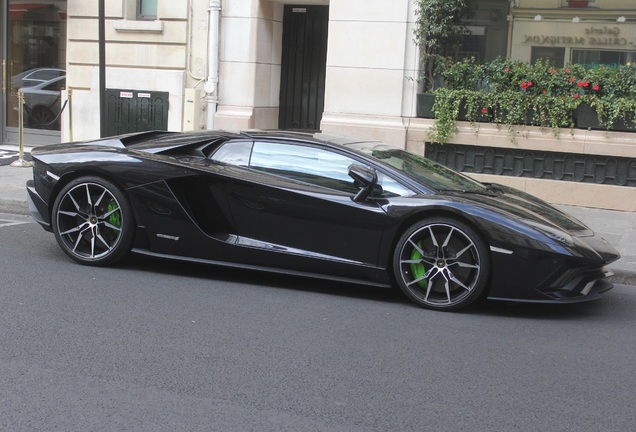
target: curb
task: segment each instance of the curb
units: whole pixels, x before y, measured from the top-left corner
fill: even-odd
[[[614,272],[614,276],[609,279],[615,284],[620,284],[627,285],[636,286],[636,272],[622,269],[615,269],[610,266],[609,269]]]
[[[26,215],[30,215],[27,201],[12,200],[0,198],[0,212],[14,214]]]

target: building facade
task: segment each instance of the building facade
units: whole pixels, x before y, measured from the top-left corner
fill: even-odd
[[[105,0],[104,39],[100,41],[98,1],[72,0],[1,0],[3,64],[2,141],[18,142],[17,88],[36,87],[25,94],[25,139],[27,145],[94,139],[100,136],[146,129],[187,130],[216,129],[285,129],[316,130],[382,140],[424,154],[431,121],[415,118],[417,85],[418,51],[413,39],[416,5],[413,0],[263,0]],[[636,57],[636,3],[619,0],[568,1],[564,0],[480,0],[475,14],[468,23],[471,34],[464,45],[464,54],[487,60],[502,56],[528,61],[547,56],[555,63],[626,64]],[[509,147],[535,147],[548,150],[590,152],[594,146],[622,146],[612,151],[628,158],[633,137],[632,133],[562,135],[561,140],[534,130],[514,145],[499,131],[485,127],[478,134],[463,124],[452,143]],[[614,200],[620,195],[627,209],[636,210],[636,199],[632,189],[618,188],[585,193],[586,200],[564,199],[568,192],[553,196],[554,187],[546,181],[535,184],[528,179],[496,178],[551,200],[568,204],[592,205],[596,193]],[[106,82],[104,96],[108,130],[100,130],[100,78]],[[27,81],[24,72],[39,72],[42,77]],[[597,205],[611,209],[618,207],[605,201]],[[100,45],[105,57],[100,63]]]

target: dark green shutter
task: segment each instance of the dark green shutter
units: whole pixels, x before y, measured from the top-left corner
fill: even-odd
[[[167,130],[169,99],[169,92],[156,92],[132,90],[114,89],[106,89],[107,121],[107,126],[106,135],[110,136],[128,133],[155,130]]]

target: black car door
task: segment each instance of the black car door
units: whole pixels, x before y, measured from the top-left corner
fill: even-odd
[[[312,258],[376,265],[378,260],[378,251],[387,218],[386,214],[378,202],[371,201],[364,203],[354,202],[352,198],[357,190],[348,174],[348,167],[356,161],[331,149],[299,144],[258,141],[253,144],[249,165],[241,178],[235,178],[226,184],[227,197],[239,238],[239,243],[248,247]]]

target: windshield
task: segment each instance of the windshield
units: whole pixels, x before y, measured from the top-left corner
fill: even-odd
[[[374,143],[356,143],[348,146],[371,156],[385,164],[389,165],[425,186],[436,191],[447,191],[470,192],[482,193],[486,191],[487,187],[480,183],[466,176],[445,167],[429,159],[391,146]]]

